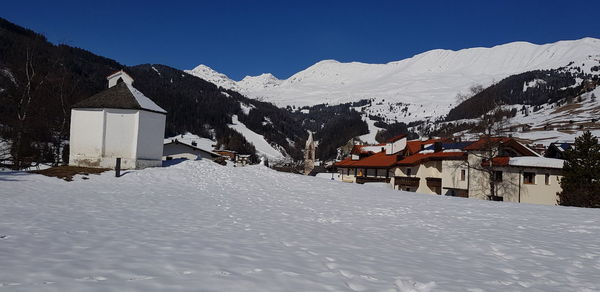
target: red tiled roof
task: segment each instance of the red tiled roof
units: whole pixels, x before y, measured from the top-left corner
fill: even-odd
[[[361,148],[365,145],[354,145],[351,151],[350,150],[350,154],[360,154],[361,152]]]
[[[335,164],[338,167],[344,167],[379,168],[388,168],[394,166],[397,160],[397,155],[387,155],[383,152],[379,152],[367,157],[363,158],[359,160],[353,160],[350,158],[345,159]]]
[[[495,157],[493,158],[492,159],[492,165],[495,166],[508,166],[509,164],[510,157]],[[485,161],[482,161],[481,165],[484,166],[489,166],[489,160]]]
[[[408,156],[401,160],[396,163],[398,165],[414,165],[422,163],[433,160],[457,160],[466,158],[466,152],[433,152],[431,153],[419,153]]]
[[[513,138],[507,137],[494,137],[490,138],[483,138],[471,144],[464,149],[467,150],[480,150],[486,147],[486,143],[488,145],[492,143],[496,144],[496,143],[501,145],[505,147],[510,147],[516,151],[521,155],[526,156],[539,156],[537,153],[528,147],[520,143]]]
[[[425,141],[417,140],[408,141],[407,144],[406,149],[408,149],[408,154],[412,154],[416,153],[420,151],[423,144],[424,145],[431,144],[437,142],[442,142],[446,139],[430,139]]]
[[[485,147],[486,147],[487,144],[498,143],[502,144],[507,142],[513,138],[503,137],[492,137],[490,138],[482,138],[466,147],[465,146],[465,150],[479,150]]]

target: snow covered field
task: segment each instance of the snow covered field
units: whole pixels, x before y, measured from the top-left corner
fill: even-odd
[[[237,168],[222,167],[208,161],[189,161],[170,167],[127,172],[122,178],[114,178],[112,173],[66,182],[57,179],[20,173],[1,173],[0,181],[0,290],[15,291],[322,291],[600,291],[600,215],[599,210],[492,202],[399,192],[377,186],[348,184],[335,181],[276,172],[260,166]]]

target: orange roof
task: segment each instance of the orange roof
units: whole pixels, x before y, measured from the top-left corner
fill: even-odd
[[[509,164],[510,157],[495,157],[493,158],[492,159],[492,165],[497,166],[508,166]],[[483,166],[489,166],[489,161],[484,161],[480,164]]]
[[[379,152],[370,156],[363,158],[359,160],[353,160],[350,158],[345,159],[335,164],[336,166],[341,167],[350,167],[373,168],[388,168],[394,166],[397,160],[397,155],[387,155],[383,152]]]
[[[489,146],[490,143],[498,143],[498,144],[506,147],[510,147],[515,150],[520,154],[526,156],[539,156],[535,151],[517,141],[516,139],[508,137],[494,137],[490,138],[483,138],[475,142],[464,148],[466,150],[480,150],[486,147],[486,143]]]
[[[414,165],[423,163],[428,161],[435,160],[455,160],[462,159],[466,158],[466,152],[433,152],[431,153],[419,153],[408,156],[401,160],[396,163],[398,165]]]
[[[482,138],[466,147],[465,146],[465,150],[479,150],[487,146],[485,144],[498,143],[502,144],[507,142],[513,138],[503,137],[491,137],[489,138]]]
[[[413,154],[419,152],[421,149],[423,144],[424,145],[431,144],[437,142],[441,142],[445,140],[446,139],[430,139],[425,141],[417,140],[408,141],[407,144],[406,149],[408,149],[409,154]]]

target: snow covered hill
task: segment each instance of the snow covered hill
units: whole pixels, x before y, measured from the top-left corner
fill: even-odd
[[[0,173],[0,287],[14,291],[598,291],[600,268],[600,214],[597,210],[484,201],[401,192],[374,185],[359,185],[277,172],[258,166],[239,168],[223,167],[208,161],[189,161],[170,167],[127,172],[121,179],[110,173],[70,182],[24,173]]]
[[[390,119],[401,119],[406,122],[444,115],[450,110],[457,94],[467,92],[472,85],[488,86],[510,75],[537,69],[547,69],[556,68],[600,54],[600,39],[585,38],[579,40],[558,42],[549,44],[539,45],[523,42],[515,42],[488,48],[473,48],[456,51],[446,50],[432,50],[404,60],[382,64],[368,64],[356,62],[342,63],[332,60],[325,60],[317,63],[285,80],[279,80],[267,73],[257,77],[246,77],[243,81],[236,82],[217,72],[203,65],[187,72],[226,88],[234,89],[250,97],[271,102],[280,106],[292,105],[301,106],[325,103],[335,104],[374,98],[374,103],[365,110],[371,114],[380,114]]]

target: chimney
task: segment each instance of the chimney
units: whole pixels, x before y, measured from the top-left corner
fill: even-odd
[[[443,150],[442,147],[442,142],[441,142],[437,141],[439,142],[434,142],[434,152],[441,152]]]

